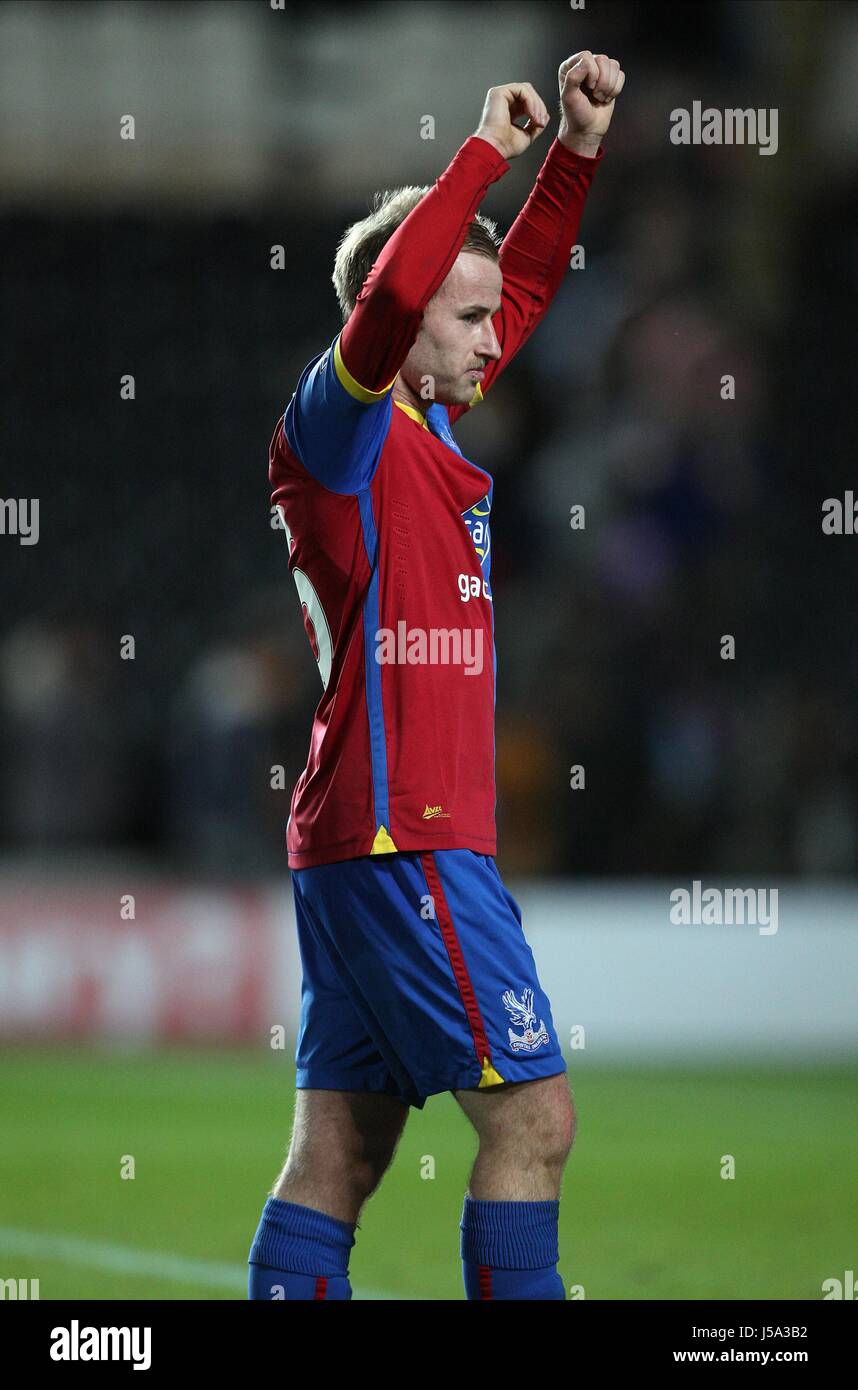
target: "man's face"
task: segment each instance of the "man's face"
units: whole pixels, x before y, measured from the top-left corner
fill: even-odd
[[[426,308],[420,330],[400,374],[417,397],[446,404],[467,404],[472,400],[479,378],[471,369],[484,369],[490,360],[501,358],[501,349],[491,321],[501,304],[502,275],[499,265],[484,255],[461,252],[447,277]]]

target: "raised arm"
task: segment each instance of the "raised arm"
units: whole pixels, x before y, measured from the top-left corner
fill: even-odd
[[[339,337],[337,371],[344,367],[347,375],[341,379],[348,390],[357,385],[369,396],[390,390],[417,336],[425,308],[445,280],[457,258],[470,225],[489,186],[509,169],[509,161],[527,150],[548,124],[548,111],[529,83],[512,83],[489,89],[478,129],[464,143],[442,175],[387,241],[359,293],[355,307]],[[527,116],[530,123],[526,129],[513,125],[514,120]]]
[[[390,415],[390,392],[420,329],[425,308],[453,267],[486,189],[509,168],[509,160],[524,152],[545,128],[549,114],[529,83],[517,83],[489,89],[478,130],[466,140],[447,168],[382,247],[358,295],[354,309],[330,348],[316,357],[305,369],[272,443],[269,473],[275,491],[282,472],[284,441],[316,480],[335,492],[354,493],[368,486],[378,461]],[[527,116],[527,128],[516,127],[512,121]]]
[[[603,156],[602,139],[610,124],[614,101],[626,81],[618,61],[585,50],[567,59],[559,68],[561,125],[526,203],[503,242],[498,258],[503,278],[501,306],[493,321],[503,356],[488,363],[482,385],[477,387],[475,401],[481,398],[527,340],[547,310],[568,268],[572,248],[576,243],[586,197],[594,175]],[[449,406],[449,419],[454,422],[469,406]]]

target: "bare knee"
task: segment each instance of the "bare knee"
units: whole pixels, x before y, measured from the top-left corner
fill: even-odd
[[[523,1164],[542,1164],[549,1169],[561,1170],[573,1146],[577,1125],[577,1114],[564,1072],[556,1076],[479,1091],[457,1091],[456,1097],[478,1132],[481,1152],[501,1151],[516,1155]]]
[[[577,1121],[574,1102],[563,1076],[563,1086],[557,1085],[534,1099],[534,1103],[529,1108],[530,1117],[531,1149],[534,1157],[541,1157],[547,1167],[562,1168],[573,1146]]]
[[[336,1172],[343,1183],[348,1185],[357,1198],[365,1200],[377,1189],[395,1154],[399,1136],[383,1133],[378,1135],[366,1136],[346,1149],[334,1162]],[[322,1161],[331,1163],[329,1156],[325,1155]]]

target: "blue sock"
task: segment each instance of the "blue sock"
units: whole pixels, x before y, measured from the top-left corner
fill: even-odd
[[[495,1201],[474,1199],[466,1194],[461,1224],[461,1251],[466,1299],[471,1300],[565,1300],[565,1288],[556,1267],[559,1256],[558,1241],[559,1200],[523,1201]]]
[[[341,1221],[315,1209],[268,1196],[249,1255],[248,1299],[349,1300],[352,1292],[348,1277],[349,1253],[355,1241],[355,1225]]]

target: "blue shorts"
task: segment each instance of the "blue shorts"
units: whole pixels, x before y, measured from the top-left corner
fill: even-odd
[[[519,907],[502,882],[493,857],[462,849],[363,857],[291,871],[303,972],[301,1014],[296,1053],[297,1087],[388,1094],[420,1109],[431,1094],[549,1077],[567,1070],[553,1023],[549,1002],[538,981],[533,954],[525,939]]]

